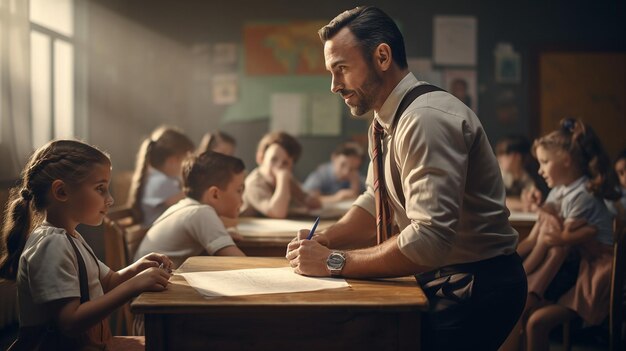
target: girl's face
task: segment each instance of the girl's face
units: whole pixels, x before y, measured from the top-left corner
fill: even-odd
[[[618,160],[615,164],[615,171],[617,174],[619,182],[621,186],[621,187],[626,188],[626,158],[623,158]]]
[[[552,150],[539,146],[536,150],[537,159],[539,163],[539,174],[543,177],[550,188],[561,185],[567,185],[567,183],[571,177],[571,158],[567,152],[560,150]]]
[[[110,164],[96,164],[87,179],[79,185],[68,187],[68,201],[67,203],[71,210],[72,219],[77,222],[94,226],[100,225],[109,208],[112,206],[114,201],[109,192],[109,187],[111,176],[111,168]]]

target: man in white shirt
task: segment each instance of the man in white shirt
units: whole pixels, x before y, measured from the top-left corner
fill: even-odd
[[[394,124],[394,116],[403,98],[416,86],[423,85],[408,71],[402,34],[388,15],[373,7],[359,7],[342,13],[319,31],[324,47],[326,66],[332,76],[331,91],[342,96],[354,116],[373,110],[386,135],[383,144],[384,181],[399,233],[375,247],[376,218],[373,171],[374,164],[370,163],[367,180],[367,190],[357,199],[349,212],[335,225],[310,240],[302,240],[307,233],[303,232],[289,246],[286,255],[296,273],[313,276],[338,275],[355,278],[415,275],[429,299],[430,309],[423,317],[422,343],[425,349],[449,350],[462,349],[496,350],[506,337],[521,314],[526,296],[526,278],[519,257],[515,252],[519,234],[508,223],[508,211],[505,206],[505,191],[498,165],[482,125],[474,113],[457,98],[441,90],[421,95],[410,104]],[[354,249],[340,252],[335,249]]]

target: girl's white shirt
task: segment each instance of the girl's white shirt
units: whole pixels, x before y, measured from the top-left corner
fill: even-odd
[[[65,298],[80,297],[78,266],[76,255],[66,234],[66,230],[44,222],[30,234],[20,259],[17,277],[20,326],[34,326],[49,323],[53,317],[44,307],[45,303]],[[110,269],[102,262],[94,259],[93,251],[79,233],[77,237],[72,237],[84,260],[89,282],[90,299],[93,300],[103,295],[103,289],[100,281],[109,273]]]

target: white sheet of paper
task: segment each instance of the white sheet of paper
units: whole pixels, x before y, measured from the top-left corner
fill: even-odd
[[[473,66],[476,64],[477,28],[477,18],[473,16],[435,16],[433,23],[434,25],[434,37],[433,44],[434,60],[436,64],[443,65],[464,65]]]
[[[346,214],[353,204],[355,200],[346,200],[340,202],[327,204],[323,204],[322,208],[315,210],[309,211],[309,215],[314,216],[318,216],[322,219],[330,219],[339,218]]]
[[[537,213],[535,212],[527,212],[515,211],[511,211],[510,213],[509,220],[512,221],[537,221],[538,217]]]
[[[307,108],[308,100],[306,94],[294,93],[275,93],[271,95],[270,104],[270,131],[275,131],[280,130],[295,136],[303,134],[304,128],[303,124],[307,114]]]
[[[208,297],[225,296],[235,296],[280,293],[286,293],[312,291],[328,289],[346,288],[351,286],[344,279],[307,277],[296,274],[289,266],[282,268],[266,268],[205,272],[180,273],[188,283],[201,294]]]
[[[287,235],[295,237],[297,233],[300,229],[305,229],[310,230],[315,220],[305,221],[301,220],[275,219],[267,219],[252,219],[243,223],[240,223],[236,226],[239,232],[247,236],[253,236],[257,235],[262,236],[267,233],[287,233]],[[323,229],[319,225],[317,229],[318,230]]]
[[[312,94],[309,96],[311,104],[311,113],[309,117],[310,127],[309,134],[317,136],[337,136],[341,134],[341,123],[342,113],[340,101],[334,94],[323,93],[325,94]]]

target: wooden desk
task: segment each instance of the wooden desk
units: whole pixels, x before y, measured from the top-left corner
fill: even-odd
[[[529,235],[532,228],[537,220],[537,215],[538,214],[534,213],[511,211],[509,218],[509,220],[514,229],[518,230],[520,241],[525,238]]]
[[[236,243],[239,248],[248,256],[273,257],[284,257],[288,243],[296,236],[297,230],[301,229],[305,229],[309,230],[313,225],[314,219],[281,220],[264,218],[258,218],[244,217],[239,219],[238,229],[239,233],[243,236],[243,240]],[[336,221],[330,220],[321,220],[316,231],[324,230]]]
[[[427,308],[427,299],[412,277],[389,280],[348,280],[352,288],[300,293],[256,295],[233,297],[204,298],[188,285],[180,275],[174,275],[168,290],[158,293],[143,293],[130,305],[133,313],[145,313],[146,350],[343,350],[419,350],[420,310]],[[280,258],[237,257],[191,257],[180,266],[179,271],[186,272],[287,266],[287,260]]]

